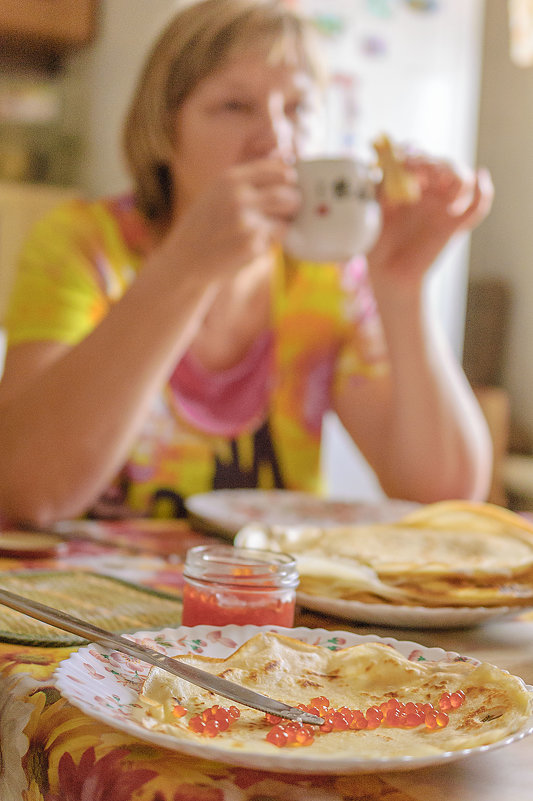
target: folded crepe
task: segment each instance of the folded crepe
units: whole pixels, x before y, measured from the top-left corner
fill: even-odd
[[[466,698],[460,707],[449,711],[449,722],[446,727],[430,730],[424,724],[409,729],[383,725],[375,729],[322,732],[316,726],[314,742],[295,751],[292,747],[279,749],[264,738],[272,726],[262,712],[240,706],[240,716],[229,729],[208,740],[210,747],[221,752],[221,756],[232,754],[275,754],[282,770],[283,759],[295,757],[309,762],[309,771],[316,759],[389,759],[397,757],[423,757],[498,742],[521,729],[531,715],[532,696],[522,680],[492,665],[448,654],[441,662],[421,659],[418,652],[413,652],[410,659],[391,646],[381,642],[367,642],[335,651],[272,632],[261,632],[252,637],[230,656],[222,660],[194,654],[176,658],[292,705],[307,704],[317,696],[325,696],[333,707],[357,708],[363,712],[392,698],[405,702],[431,703],[436,708],[443,692],[463,692]],[[228,707],[227,700],[153,667],[141,692],[136,717],[146,728],[172,735],[185,743],[205,743],[207,738],[187,727],[189,718],[215,704]],[[172,712],[176,704],[184,706],[188,713],[179,719]]]
[[[395,523],[347,526],[323,529],[318,527],[298,527],[243,531],[239,536],[239,544],[288,552],[296,556],[300,579],[300,592],[313,595],[372,603],[385,602],[404,605],[449,606],[524,606],[533,604],[533,526],[517,514],[494,505],[461,501],[447,501],[424,506]]]

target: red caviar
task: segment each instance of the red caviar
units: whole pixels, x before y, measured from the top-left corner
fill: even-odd
[[[453,693],[442,693],[436,708],[430,702],[411,702],[403,703],[394,697],[379,704],[369,707],[365,712],[347,707],[332,708],[328,699],[324,697],[312,698],[308,704],[298,703],[297,708],[323,717],[325,721],[321,726],[313,727],[303,724],[283,723],[281,718],[268,714],[264,717],[267,723],[275,724],[266,736],[267,741],[279,747],[290,745],[309,745],[314,739],[315,732],[322,734],[338,731],[374,729],[383,726],[398,728],[413,728],[423,725],[429,730],[435,730],[446,727],[449,722],[449,717],[445,710],[452,710],[459,707],[465,699],[465,694],[460,690]]]
[[[213,737],[222,732],[227,731],[233,721],[240,717],[240,710],[236,707],[232,705],[229,709],[218,705],[214,705],[206,709],[190,718],[188,726],[194,732],[208,736]]]
[[[290,628],[294,623],[295,602],[295,591],[298,581],[295,559],[285,554],[238,548],[227,545],[193,547],[188,551],[184,571],[183,606],[182,625],[193,626],[206,623],[215,626],[233,624],[278,625]]]
[[[450,703],[452,708],[457,708],[462,705],[465,699],[465,694],[460,690],[451,694],[450,699]]]
[[[307,704],[299,703],[296,708],[324,717],[325,723],[316,727],[296,721],[288,721],[272,714],[265,714],[265,720],[271,727],[265,737],[267,741],[277,747],[296,746],[307,746],[314,742],[315,732],[319,734],[340,731],[358,731],[375,729],[381,726],[400,728],[412,728],[423,725],[430,731],[446,727],[449,722],[448,711],[458,708],[465,700],[465,693],[460,690],[450,693],[443,693],[438,700],[437,707],[428,702],[411,702],[403,703],[394,697],[379,704],[369,707],[364,711],[348,707],[332,708],[328,699],[322,696],[314,698]],[[190,717],[188,727],[193,731],[208,737],[214,737],[228,729],[234,721],[240,717],[240,710],[234,706],[226,708],[216,704]],[[177,703],[173,708],[173,714],[179,717],[185,716],[187,709]]]
[[[255,590],[232,590],[229,600],[223,601],[220,592],[215,589],[199,588],[185,584],[183,590],[183,614],[182,619],[183,625],[192,626],[208,623],[214,626],[221,627],[229,624],[244,625],[250,624],[259,625],[277,625],[290,628],[294,623],[295,598],[285,599],[275,597],[274,593],[266,592],[262,593]]]
[[[280,726],[274,726],[268,733],[266,736],[266,740],[272,744],[278,747],[282,747],[288,744],[288,735],[286,731]]]
[[[284,747],[289,745],[300,746],[306,746],[314,742],[314,730],[310,725],[290,721],[284,724],[277,724],[267,733],[266,738],[267,741],[278,747]]]

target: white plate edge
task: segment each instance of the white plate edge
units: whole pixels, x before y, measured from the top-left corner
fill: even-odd
[[[282,751],[272,756],[261,754],[250,754],[240,755],[211,744],[183,742],[166,734],[147,730],[130,718],[120,721],[109,717],[100,707],[94,708],[89,703],[73,700],[65,690],[65,684],[61,679],[62,667],[69,663],[74,664],[91,648],[96,648],[101,654],[113,650],[90,642],[76,651],[58,665],[53,678],[54,685],[68,701],[91,717],[149,742],[155,742],[165,748],[206,759],[214,759],[231,765],[249,767],[251,759],[255,768],[268,772],[309,773],[304,764],[307,759],[305,753],[295,757]],[[336,760],[317,757],[316,753],[308,760],[313,762],[313,772],[317,774],[340,774],[369,773],[378,770],[384,771],[405,770],[438,765],[495,749],[511,744],[533,733],[533,712],[522,728],[502,740],[480,746],[443,752],[437,755],[387,758]],[[290,636],[300,631],[328,637],[343,636],[354,637],[357,642],[382,642],[396,648],[402,653],[408,646],[410,650],[422,650],[426,656],[431,652],[439,652],[432,661],[444,657],[459,657],[479,664],[478,658],[443,649],[437,646],[425,646],[417,642],[372,634],[362,635],[342,630],[332,630],[303,627],[287,628],[275,626],[234,626],[218,627],[204,626],[169,628],[137,632],[129,637],[136,639],[144,639],[163,634],[167,637],[172,632],[196,632],[199,638],[204,631],[248,630],[250,636],[261,631],[274,631]],[[533,693],[533,685],[528,685],[518,677],[528,691]],[[245,636],[236,646],[240,647],[249,637]],[[130,687],[127,692],[136,693]],[[192,651],[179,651],[186,654]]]

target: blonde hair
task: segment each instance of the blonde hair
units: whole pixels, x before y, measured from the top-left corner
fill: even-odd
[[[137,203],[142,213],[152,220],[165,221],[171,215],[172,191],[169,167],[173,144],[173,134],[176,112],[200,81],[216,70],[230,55],[255,47],[266,53],[273,63],[296,62],[319,84],[324,78],[323,64],[317,52],[319,48],[315,31],[311,23],[291,10],[283,0],[189,0],[173,18],[154,45],[142,71],[125,122],[123,141],[127,163],[133,179]]]

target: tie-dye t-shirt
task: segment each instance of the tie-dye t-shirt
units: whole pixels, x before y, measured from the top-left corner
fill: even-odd
[[[124,466],[106,495],[107,512],[116,505],[116,512],[156,516],[182,515],[184,497],[218,488],[283,488],[320,493],[320,441],[323,416],[334,404],[335,394],[349,381],[368,380],[387,369],[382,332],[363,260],[357,259],[343,266],[290,261],[280,249],[276,254],[271,329],[260,336],[241,363],[220,373],[209,373],[187,353],[161,392],[153,400],[151,410]],[[6,320],[8,345],[37,340],[51,340],[74,344],[87,335],[119,300],[140,269],[150,242],[149,232],[130,196],[97,201],[71,200],[55,209],[35,226],[23,250]],[[138,345],[132,331],[132,348]]]

